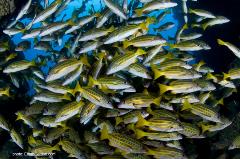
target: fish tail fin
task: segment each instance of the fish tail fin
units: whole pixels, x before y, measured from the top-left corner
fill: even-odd
[[[141,8],[139,9],[135,9],[135,11],[137,15],[137,16],[141,16],[143,14],[143,10]]]
[[[70,101],[71,99],[71,97],[69,95],[65,94],[64,93],[63,99]]]
[[[188,28],[188,24],[184,24],[183,26],[183,30],[189,29]]]
[[[74,20],[69,20],[68,19],[67,24],[71,26],[77,25],[72,21]]]
[[[160,94],[163,94],[169,90],[169,86],[161,84],[159,84],[160,92]]]
[[[158,20],[154,17],[148,17],[146,20],[146,22],[148,25],[156,22]]]
[[[95,13],[95,15],[94,13],[95,17],[100,17],[102,15],[99,13]]]
[[[74,89],[73,94],[78,93],[76,92],[81,92],[82,89],[78,81]]]
[[[114,31],[115,29],[113,25],[107,30],[110,32]]]
[[[217,43],[220,45],[225,45],[225,42],[223,40],[219,39],[217,39]]]
[[[189,13],[193,13],[194,11],[194,10],[190,8],[189,11]]]
[[[104,124],[103,126],[103,130],[102,128],[101,133],[100,140],[103,140],[108,139],[108,130],[106,124]]]
[[[165,57],[169,59],[173,59],[174,58],[174,54],[172,53],[167,53],[167,55]]]
[[[137,138],[138,139],[139,139],[145,136],[145,132],[139,129],[136,129],[135,133]]]
[[[198,71],[199,71],[200,67],[206,64],[202,59],[198,64],[197,64],[195,69]]]
[[[224,98],[221,98],[218,102],[218,104],[223,105],[224,105]]]
[[[151,64],[150,65],[150,66],[154,74],[154,80],[155,80],[162,76],[161,70],[160,72],[155,65]]]
[[[133,130],[131,131],[135,132],[135,127],[134,123],[131,123],[127,125],[127,129],[129,130]]]
[[[223,73],[223,79],[225,80],[230,77],[229,74],[225,73]]]
[[[150,106],[148,107],[147,107],[146,111],[150,114],[154,113],[153,112],[153,109],[152,111],[151,106]]]
[[[123,46],[125,49],[130,46],[130,42],[126,41],[123,41]]]
[[[209,130],[209,126],[203,124],[201,125],[202,133],[204,133]]]
[[[115,123],[116,126],[120,124],[122,122],[123,122],[122,118],[120,117],[116,117],[116,125]]]
[[[88,59],[86,55],[83,55],[80,60],[82,63],[83,64],[89,67],[91,67],[91,66],[88,61]]]
[[[171,48],[169,49],[174,49],[175,48],[175,44],[169,44],[167,45]]]
[[[4,94],[9,97],[10,95],[10,87],[8,87],[5,89],[3,94]]]
[[[191,108],[193,106],[187,101],[189,100],[185,100],[181,109],[181,111],[183,111]]]
[[[53,150],[58,151],[60,151],[59,145],[57,144],[53,146]]]
[[[159,106],[162,98],[162,96],[158,97],[153,100],[153,103],[157,105],[158,106]]]
[[[98,84],[97,80],[93,79],[93,77],[91,76],[89,76],[88,86],[91,87],[95,85],[99,85]]]
[[[147,27],[146,23],[141,23],[140,26],[141,29],[145,31],[148,31],[148,27]]]
[[[142,50],[143,49],[138,49],[136,52],[136,53],[138,56],[146,54],[146,51]]]
[[[138,114],[138,120],[136,126],[137,127],[142,127],[146,125],[147,125],[148,122],[141,116],[143,115]]]
[[[102,52],[97,55],[98,60],[102,60],[106,55],[106,53],[104,52]]]
[[[210,79],[215,80],[217,78],[211,73],[207,73],[206,79]]]
[[[205,30],[207,29],[208,25],[209,24],[205,23],[203,24],[202,25],[202,29]]]
[[[17,112],[17,116],[16,121],[21,120],[22,120],[22,113],[21,112]]]

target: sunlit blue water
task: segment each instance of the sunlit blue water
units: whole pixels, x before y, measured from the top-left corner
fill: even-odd
[[[82,0],[72,0],[62,13],[57,16],[54,21],[66,21],[71,19],[73,14],[75,10],[81,8],[83,4],[87,8],[81,12],[78,16],[80,18],[91,14],[92,11],[98,12],[102,13],[100,12],[106,7],[104,4],[103,0],[88,0],[85,2]],[[171,14],[166,15],[164,19],[161,21],[157,23],[150,25],[149,32],[151,34],[157,34],[154,30],[154,28],[157,28],[163,24],[167,22],[172,22],[176,25],[174,27],[168,30],[161,32],[161,36],[166,39],[168,39],[168,37],[174,37],[179,26],[178,20],[174,18],[173,12],[169,13]],[[51,54],[51,52],[46,52],[34,49],[34,39],[27,39],[31,44],[31,48],[23,52],[24,56],[26,60],[33,60],[38,56],[36,55],[41,55],[45,56],[49,54]],[[65,35],[62,37],[62,41],[63,41],[61,46],[55,46],[52,44],[53,49],[56,51],[60,51],[64,46],[71,36],[72,35]],[[18,34],[12,37],[12,39],[15,45],[17,45],[24,40],[21,39],[22,35],[23,34]],[[42,70],[45,75],[47,74],[49,70],[55,63],[49,61],[47,67],[43,67]],[[149,16],[156,17],[164,11],[156,11],[149,14]],[[27,26],[30,23],[32,19],[28,19],[26,18],[21,21]],[[34,24],[32,28],[38,28],[42,26],[39,22],[38,24]],[[30,81],[29,82],[30,88],[32,88],[34,82]],[[44,6],[44,0],[42,0],[40,5]],[[54,0],[50,0],[49,3],[50,4],[55,1]],[[121,3],[122,5],[122,1],[118,1],[120,5]],[[32,91],[30,91],[30,94],[32,94]],[[130,4],[130,0],[128,1]]]

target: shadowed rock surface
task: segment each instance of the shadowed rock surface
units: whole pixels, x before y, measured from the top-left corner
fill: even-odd
[[[10,13],[14,13],[12,12],[16,9],[15,5],[14,0],[0,0],[0,18],[3,16],[9,15]]]

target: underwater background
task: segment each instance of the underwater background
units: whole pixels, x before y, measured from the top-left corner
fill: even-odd
[[[200,38],[212,48],[209,50],[197,51],[192,53],[196,58],[191,64],[196,64],[202,60],[217,74],[228,71],[235,66],[240,67],[239,59],[226,48],[219,46],[216,40],[220,38],[230,42],[240,47],[240,20],[239,16],[240,4],[239,0],[230,0],[226,1],[220,0],[199,0],[196,2],[188,1],[188,8],[199,8],[210,11],[216,15],[222,15],[230,19],[230,22],[222,25],[217,25],[204,31],[204,35]],[[190,158],[205,159],[236,159],[240,158],[240,154],[239,149],[227,150],[227,148],[235,137],[240,135],[239,97],[239,87],[237,87],[237,93],[233,93],[230,97],[224,99],[224,105],[220,106],[220,113],[234,121],[229,127],[222,130],[207,134],[205,138],[196,139],[190,140],[184,137],[181,141],[181,144],[184,149],[184,153]],[[20,87],[13,90],[14,96],[7,100],[0,100],[0,114],[4,116],[10,124],[11,122],[18,131],[25,129],[26,125],[22,126],[21,122],[16,121],[16,112],[24,109],[28,106],[36,92],[34,85],[34,81],[24,76],[32,76],[29,74],[24,75],[18,74],[17,79],[27,79],[25,83]],[[158,35],[168,41],[175,37],[177,32],[184,24],[181,2],[180,0],[173,1],[180,4],[174,8],[160,21],[149,26],[148,34],[154,35]],[[106,6],[103,0],[71,0],[63,11],[56,17],[51,17],[47,24],[56,21],[64,22],[72,18],[77,9],[79,18],[98,12],[101,13]],[[27,2],[27,0],[15,0],[16,9],[11,13],[0,18],[0,40],[8,38],[10,43],[9,47],[13,50],[20,43],[26,40],[22,40],[23,32],[12,36],[5,35],[3,31],[9,23],[15,18],[22,8]],[[28,149],[23,150],[16,145],[11,141],[8,133],[4,131],[0,131],[0,158],[20,158],[10,155],[14,152],[26,152]],[[37,43],[36,39],[26,39],[31,43],[31,47],[23,51],[17,53],[17,59],[25,59],[29,61],[35,60],[40,56],[42,61],[50,52],[36,50],[32,47]],[[44,10],[44,1],[40,0],[33,0],[30,9],[29,16],[23,17],[20,21],[27,26],[34,18],[35,12]],[[50,44],[55,52],[64,52],[69,42],[72,44],[77,34],[71,35],[61,35],[61,45]],[[48,76],[49,71],[59,62],[55,60],[48,60],[46,65],[41,67],[44,76]],[[176,25],[172,28],[159,33],[153,29],[156,28],[167,22],[172,22]],[[82,136],[84,129],[91,130],[91,124],[82,127],[78,130],[78,124],[73,126],[78,132]],[[148,16],[156,18],[160,14],[166,11],[152,11]],[[63,151],[53,158],[67,158],[68,154]],[[1,72],[1,83],[5,81],[9,82],[11,78],[7,77]],[[41,27],[41,24],[34,24],[31,29]],[[114,1],[122,6],[123,1],[116,1]],[[94,23],[86,28],[94,28]],[[55,0],[49,0],[50,5]],[[144,4],[137,4],[138,8]],[[129,0],[128,2],[129,6],[132,2]],[[138,78],[134,80],[138,83]],[[137,2],[139,0],[133,0]]]

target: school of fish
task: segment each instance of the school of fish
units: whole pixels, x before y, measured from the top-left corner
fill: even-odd
[[[15,112],[16,122],[22,125],[24,131],[14,127],[14,123],[9,122],[6,116],[0,114],[0,133],[9,133],[9,139],[19,147],[20,151],[29,152],[36,158],[43,158],[114,159],[184,159],[191,158],[180,142],[184,139],[200,140],[206,137],[208,133],[220,131],[232,124],[233,120],[224,116],[219,110],[224,104],[225,99],[238,91],[240,75],[240,67],[229,68],[229,71],[221,74],[217,73],[201,60],[196,61],[194,53],[211,49],[202,37],[206,29],[230,22],[229,18],[197,8],[189,8],[188,4],[198,0],[124,0],[120,1],[104,0],[102,10],[97,12],[91,11],[91,14],[79,17],[81,10],[75,10],[70,19],[57,21],[56,17],[67,8],[71,0],[56,0],[51,3],[45,0],[42,9],[37,8],[34,15],[30,14],[29,9],[37,6],[32,0],[27,0],[16,16],[2,32],[10,37],[5,39],[0,37],[0,51],[1,57],[0,72],[10,80],[6,84],[1,84],[0,93],[0,100],[14,100],[15,89],[20,89],[23,85],[21,80],[33,82],[31,99],[25,109]],[[156,34],[149,34],[152,23],[156,25],[181,4],[184,22],[179,26],[175,37],[164,38],[161,34],[175,26],[175,22],[167,22],[159,27],[153,29]],[[49,53],[45,56],[40,55],[31,61],[17,58],[19,53],[31,48]],[[220,47],[227,47],[236,57],[240,59],[240,48],[222,39],[215,39]],[[13,47],[9,38],[21,34],[22,42]],[[229,147],[229,150],[240,148],[240,136],[237,136]],[[71,36],[60,50],[55,50],[53,45],[62,46],[62,37],[67,35]],[[23,18],[31,19],[28,24],[20,23]],[[43,156],[47,153],[54,153],[54,156]],[[46,67],[50,67],[48,71],[42,71]],[[157,17],[150,14],[159,13]],[[33,45],[29,40],[34,40]]]

